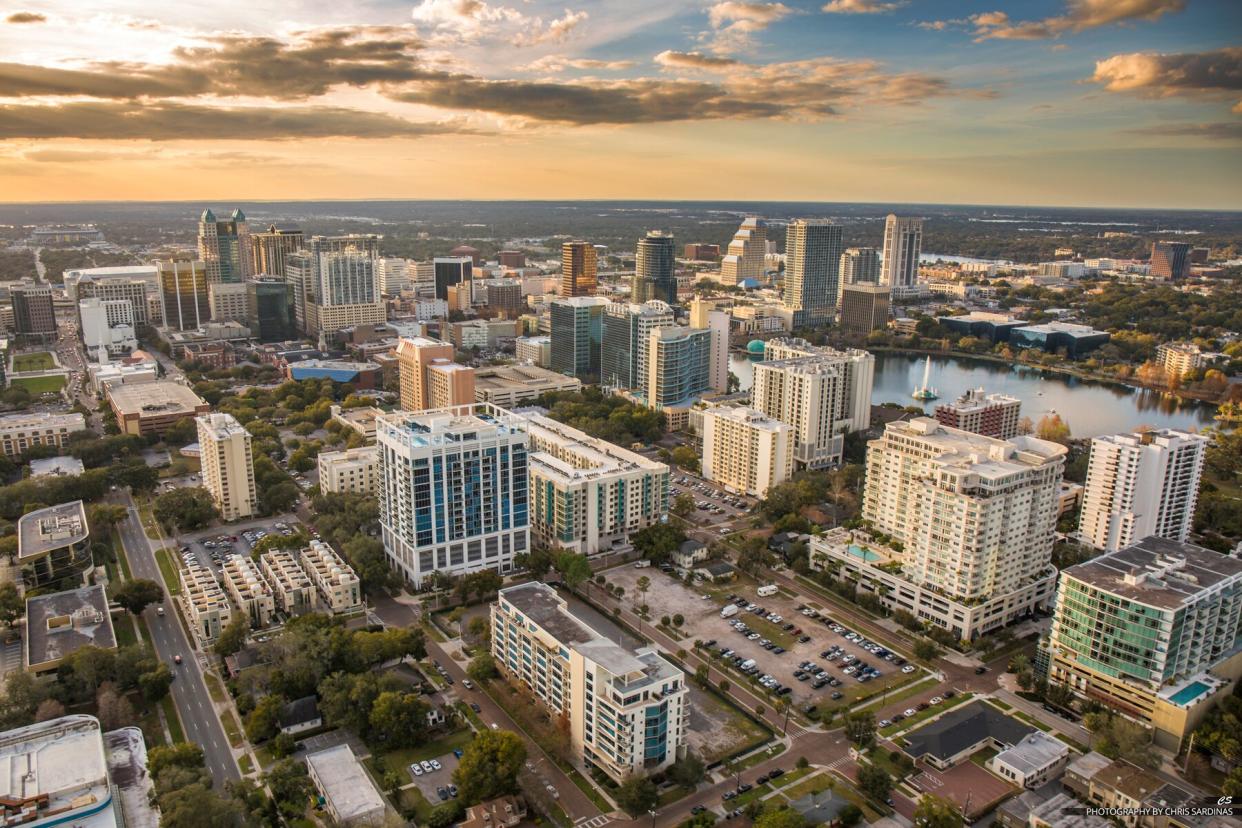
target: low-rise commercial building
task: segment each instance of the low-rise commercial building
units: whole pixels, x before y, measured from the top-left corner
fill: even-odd
[[[1088,326],[1063,322],[1050,322],[1042,324],[1026,326],[1013,329],[1010,334],[1009,342],[1015,347],[1025,349],[1040,349],[1050,353],[1065,351],[1066,357],[1075,358],[1096,349],[1110,340],[1110,334],[1106,331],[1099,331]]]
[[[108,400],[123,433],[144,436],[151,434],[162,435],[177,422],[210,412],[210,405],[186,386],[171,380],[136,384],[125,384],[109,388],[107,392]]]
[[[302,567],[315,585],[327,608],[334,613],[350,612],[362,607],[362,598],[360,581],[353,569],[335,551],[332,547],[318,540],[312,540],[309,546],[303,549],[301,555]]]
[[[29,466],[31,478],[48,477],[68,477],[82,475],[86,469],[80,459],[70,456],[59,456],[47,458],[31,460]]]
[[[364,494],[375,491],[378,478],[379,450],[377,446],[368,446],[359,448],[332,452],[321,452],[317,458],[319,477],[319,487],[322,492],[338,494],[347,492]]]
[[[582,385],[579,379],[533,365],[505,365],[476,369],[474,376],[474,397],[477,402],[485,402],[503,408],[510,408],[532,401],[549,392],[574,392],[580,390]]]
[[[383,825],[387,816],[387,804],[348,744],[342,744],[306,755],[307,768],[310,777],[323,799],[324,806],[336,824],[348,828],[363,826],[378,828]]]
[[[310,359],[289,364],[286,370],[287,377],[292,380],[329,379],[335,382],[354,384],[356,389],[371,390],[382,388],[382,373],[379,365],[368,362],[351,362],[339,360]]]
[[[232,607],[225,593],[211,570],[195,563],[183,567],[180,572],[183,599],[193,631],[202,643],[207,644],[215,641],[227,625],[232,615]]]
[[[226,558],[221,568],[225,588],[235,604],[242,613],[249,617],[251,628],[256,629],[265,627],[270,623],[275,610],[275,601],[273,590],[256,565],[249,557],[233,555]]]
[[[271,588],[276,607],[282,612],[290,616],[297,615],[315,608],[318,602],[315,586],[294,555],[287,550],[273,549],[260,556],[259,565],[263,574]]]
[[[501,590],[491,610],[493,656],[503,675],[527,687],[554,718],[566,718],[573,754],[618,782],[635,773],[650,774],[667,767],[686,754],[685,736],[689,725],[689,693],[683,672],[652,648],[630,649],[619,644],[574,613],[565,600],[546,584],[531,582]]]
[[[1033,733],[1038,732],[1036,728],[1006,714],[997,708],[981,700],[974,700],[949,711],[930,722],[906,734],[904,751],[914,760],[921,759],[933,767],[944,770],[968,760],[973,754],[988,748],[1003,751],[1011,748]]]
[[[79,500],[28,512],[18,519],[18,547],[16,559],[26,586],[30,588],[54,584],[64,579],[83,579],[94,568],[90,548],[90,530],[83,501]]]
[[[988,760],[987,765],[994,773],[1020,787],[1027,788],[1040,787],[1058,776],[1066,765],[1070,756],[1068,745],[1059,739],[1038,730],[1028,734],[1018,742],[1004,749]]]
[[[63,450],[70,434],[84,430],[87,422],[81,413],[51,413],[31,412],[0,416],[0,453],[7,457],[17,457],[33,446],[53,446]]]
[[[37,675],[54,672],[65,658],[83,647],[90,646],[106,650],[116,649],[117,643],[108,605],[108,599],[102,585],[93,585],[26,599],[26,621],[24,629],[24,665],[26,670]]]
[[[945,330],[960,336],[971,336],[993,343],[1008,342],[1013,331],[1029,324],[1008,314],[1000,313],[975,311],[963,315],[943,317],[938,317],[937,321]]]

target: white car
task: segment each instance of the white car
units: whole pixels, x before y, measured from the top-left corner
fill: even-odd
[[[902,712],[908,718],[914,716],[918,712],[913,708],[909,708]]]
[[[433,767],[429,761],[423,759],[420,764],[424,772],[429,773],[433,771]]]
[[[413,763],[409,766],[411,770],[416,777],[422,776],[424,772],[421,766],[417,763]]]
[[[943,698],[939,696],[935,696],[928,702],[932,705],[936,705],[942,702]]]
[[[915,671],[915,667],[912,665],[906,665],[901,668],[901,673],[906,674],[912,673]]]
[[[887,719],[883,719],[878,723],[878,727],[883,728],[888,726],[892,724],[891,720]]]
[[[442,769],[441,763],[435,759],[431,759],[430,762],[432,768],[437,771]]]

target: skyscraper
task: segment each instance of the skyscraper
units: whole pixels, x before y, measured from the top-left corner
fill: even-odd
[[[332,252],[315,254],[315,291],[308,307],[308,331],[314,333],[333,333],[347,327],[383,323],[387,317],[374,266],[375,258],[361,253]]]
[[[649,231],[645,238],[639,240],[636,253],[636,270],[631,291],[631,300],[638,303],[657,300],[673,305],[677,303],[676,259],[675,240],[672,234],[659,231]]]
[[[210,320],[210,313],[207,268],[203,261],[183,257],[157,262],[163,322],[164,326],[176,330],[195,330]]]
[[[788,360],[811,357],[822,359],[838,366],[843,372],[845,380],[842,394],[838,401],[838,405],[832,416],[850,432],[866,431],[870,426],[871,405],[875,368],[875,356],[866,350],[850,348],[842,350],[830,347],[816,347],[803,339],[791,337],[778,337],[765,342],[764,360]]]
[[[765,263],[767,236],[767,225],[763,219],[752,216],[744,220],[734,235],[721,262],[721,282],[726,285],[735,285],[746,279],[761,279],[765,272]]]
[[[881,330],[887,326],[891,299],[891,289],[886,285],[863,283],[843,284],[842,289],[839,325],[845,331],[862,337],[875,330]]]
[[[18,335],[30,337],[47,337],[55,334],[57,330],[51,286],[44,283],[20,282],[9,287],[14,319],[14,329]]]
[[[684,326],[666,326],[650,330],[647,351],[647,379],[644,397],[647,406],[658,410],[679,406],[687,406],[710,388],[710,371],[711,331],[707,329],[696,329]]]
[[[711,347],[709,365],[709,383],[712,391],[725,394],[728,390],[729,367],[728,362],[729,333],[731,316],[727,311],[718,310],[713,302],[699,298],[691,301],[690,316],[690,327],[697,329],[707,329],[711,331]]]
[[[287,254],[303,249],[305,245],[305,238],[302,230],[295,228],[279,228],[273,223],[264,231],[250,235],[250,245],[251,273],[283,276],[285,272],[285,263]]]
[[[435,298],[448,300],[448,288],[455,285],[469,285],[473,275],[473,259],[468,256],[459,256],[455,257],[437,257],[433,260],[434,266]]]
[[[590,242],[578,240],[562,243],[562,272],[560,290],[560,297],[594,296],[597,285],[597,252]]]
[[[629,389],[641,387],[647,378],[647,352],[650,331],[655,328],[674,325],[674,317],[671,308],[664,301],[653,300],[643,303],[611,303],[606,306],[603,319],[600,384],[610,388]]]
[[[427,374],[431,364],[438,360],[453,361],[454,349],[450,343],[423,337],[404,337],[399,340],[396,352],[400,374],[400,402],[402,410],[411,411],[421,411],[431,407],[430,385]]]
[[[1173,241],[1154,241],[1151,246],[1150,267],[1150,276],[1168,279],[1184,279],[1188,277],[1190,272],[1190,255],[1191,247],[1189,243]]]
[[[253,256],[246,218],[240,209],[235,209],[228,220],[217,220],[211,209],[204,209],[199,222],[198,245],[199,259],[204,262],[208,283],[223,282],[241,283],[250,274]]]
[[[852,247],[846,249],[840,258],[840,275],[836,298],[836,303],[839,309],[841,304],[843,287],[847,284],[864,283],[879,284],[881,272],[881,262],[879,252],[873,247]]]
[[[604,310],[609,303],[606,298],[593,296],[578,296],[556,299],[550,305],[551,369],[575,377],[585,382],[597,382],[600,376]]]
[[[899,217],[894,214],[889,214],[886,220],[880,279],[880,283],[891,288],[910,288],[917,282],[919,261],[921,252],[923,219],[911,217]]]
[[[380,258],[375,261],[381,293],[387,297],[396,296],[403,291],[411,288],[413,279],[410,260],[402,258]]]
[[[405,580],[417,587],[435,570],[453,575],[489,568],[503,574],[512,570],[513,555],[526,552],[529,544],[528,461],[528,437],[524,418],[486,404],[418,413],[396,412],[377,417],[377,442],[379,449],[379,515],[383,542],[390,564]]]
[[[323,295],[323,273],[328,254],[339,254],[360,258],[377,259],[379,251],[380,236],[373,234],[355,234],[340,236],[311,236],[303,250],[286,253],[284,275],[292,290],[295,321],[298,331],[307,335],[317,335],[320,330],[319,304]],[[383,322],[385,318],[382,302],[376,295],[376,301],[359,308],[357,313],[346,311],[328,313],[330,325],[337,317],[360,320],[349,324],[365,324],[369,322]],[[355,273],[363,269],[361,265],[354,267]],[[350,269],[339,264],[338,268]],[[370,268],[374,276],[374,265]]]
[[[786,233],[786,262],[784,288],[784,305],[795,311],[795,325],[825,323],[835,312],[840,282],[840,271],[842,252],[842,228],[825,219],[798,219],[789,223]]]
[[[201,449],[201,463],[204,486],[211,495],[224,521],[233,521],[253,516],[257,510],[257,497],[253,469],[251,435],[230,413],[213,413],[196,417],[198,438]]]
[[[262,342],[279,342],[289,340],[297,336],[293,314],[292,289],[282,276],[257,276],[247,280],[247,324],[252,334]]]
[[[1107,435],[1093,438],[1079,525],[1080,538],[1088,545],[1111,552],[1127,547],[1151,535],[1181,542],[1186,540],[1192,525],[1208,437],[1173,429],[1160,429],[1131,434]]]

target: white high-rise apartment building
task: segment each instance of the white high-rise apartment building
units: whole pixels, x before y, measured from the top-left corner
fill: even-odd
[[[397,412],[377,417],[377,440],[380,453],[378,498],[382,538],[389,561],[405,580],[419,587],[432,572],[440,571],[455,575],[489,568],[505,574],[512,568],[513,555],[527,551],[529,540],[528,466],[528,433],[525,419],[486,403],[413,413]]]
[[[551,548],[560,547],[588,555],[607,550],[614,544],[623,542],[633,533],[667,518],[669,483],[669,466],[538,414],[527,415],[530,450],[531,529],[537,541]]]
[[[690,327],[697,329],[707,329],[711,331],[711,337],[709,367],[709,380],[712,391],[716,393],[728,393],[729,363],[728,350],[731,315],[726,311],[717,309],[713,302],[698,297],[691,301],[690,314]]]
[[[97,298],[105,300],[122,299],[130,301],[134,307],[134,318],[137,325],[146,325],[150,320],[148,305],[151,298],[158,295],[159,280],[157,267],[153,265],[66,269],[63,275],[66,292],[70,299],[76,301],[87,298]]]
[[[919,261],[921,251],[923,218],[901,217],[891,214],[887,216],[881,261],[880,284],[896,288],[911,287],[917,282]]]
[[[385,296],[396,296],[404,290],[411,289],[413,282],[411,269],[412,261],[402,258],[380,258],[375,261],[375,268],[379,284],[380,292]]]
[[[573,611],[556,591],[543,583],[531,582],[501,590],[491,610],[493,656],[499,669],[509,680],[525,685],[554,718],[567,720],[573,754],[619,782],[634,774],[653,774],[685,756],[689,716],[689,693],[683,671],[650,647],[632,649],[615,642]]]
[[[868,444],[862,516],[878,530],[902,544],[902,577],[960,602],[984,602],[995,596],[1019,593],[1033,584],[1056,578],[1050,563],[1058,511],[1058,495],[1067,449],[1059,444],[1024,436],[1004,441],[946,427],[929,418],[922,417],[887,424],[884,435]],[[1047,600],[1033,594],[1022,600]]]
[[[1127,547],[1146,537],[1156,536],[1181,542],[1186,540],[1192,524],[1208,437],[1170,429],[1160,429],[1138,433],[1100,436],[1093,438],[1079,526],[1080,539],[1096,548],[1111,552]]]
[[[763,498],[771,487],[789,478],[793,469],[794,434],[791,426],[754,409],[724,406],[716,406],[703,411],[702,473],[705,478],[719,483],[728,490]]]
[[[838,356],[820,355],[755,363],[751,400],[753,408],[792,427],[794,439],[793,458],[799,468],[820,469],[839,463],[843,456],[845,434],[856,429],[853,421],[851,375],[848,363],[851,357],[842,353]],[[864,398],[869,400],[869,389]]]
[[[870,427],[871,403],[875,370],[875,356],[864,349],[852,349],[841,350],[830,347],[816,347],[803,339],[791,337],[779,337],[766,341],[764,355],[765,361],[780,361],[814,357],[838,366],[843,376],[843,393],[832,416],[848,432],[864,431]]]
[[[204,485],[213,498],[223,520],[232,521],[250,517],[257,513],[257,498],[253,467],[251,435],[231,414],[213,413],[196,417],[196,421],[201,453],[201,469]]]
[[[721,262],[721,283],[728,285],[735,285],[745,279],[760,279],[764,276],[767,235],[767,225],[763,219],[753,216],[745,219],[733,237]]]
[[[127,355],[138,347],[136,336],[133,303],[125,299],[110,299],[87,298],[79,301],[79,312],[83,342],[90,358],[99,363],[107,362],[109,358]]]
[[[783,301],[786,307],[802,313],[796,324],[807,324],[826,320],[833,315],[840,289],[840,265],[842,253],[842,227],[824,219],[795,219],[786,228],[786,260]]]
[[[642,387],[648,379],[648,354],[651,330],[674,325],[674,316],[671,306],[661,300],[651,300],[643,303],[609,303],[604,310],[601,355],[601,384],[607,387],[625,389]]]

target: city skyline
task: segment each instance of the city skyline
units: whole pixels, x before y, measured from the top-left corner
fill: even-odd
[[[1242,51],[1227,40],[1242,25],[1242,9],[1221,0],[1059,0],[1036,3],[912,3],[859,0],[773,3],[612,3],[595,0],[566,4],[425,0],[397,5],[301,4],[294,9],[226,2],[204,17],[109,0],[84,17],[57,0],[16,6],[0,24],[0,113],[0,178],[11,201],[167,199],[556,198],[851,201],[1230,209],[1240,206],[1229,183],[1242,170],[1239,80]],[[1163,167],[1177,168],[1154,189],[1151,176]],[[738,157],[747,158],[755,173],[734,174]]]

